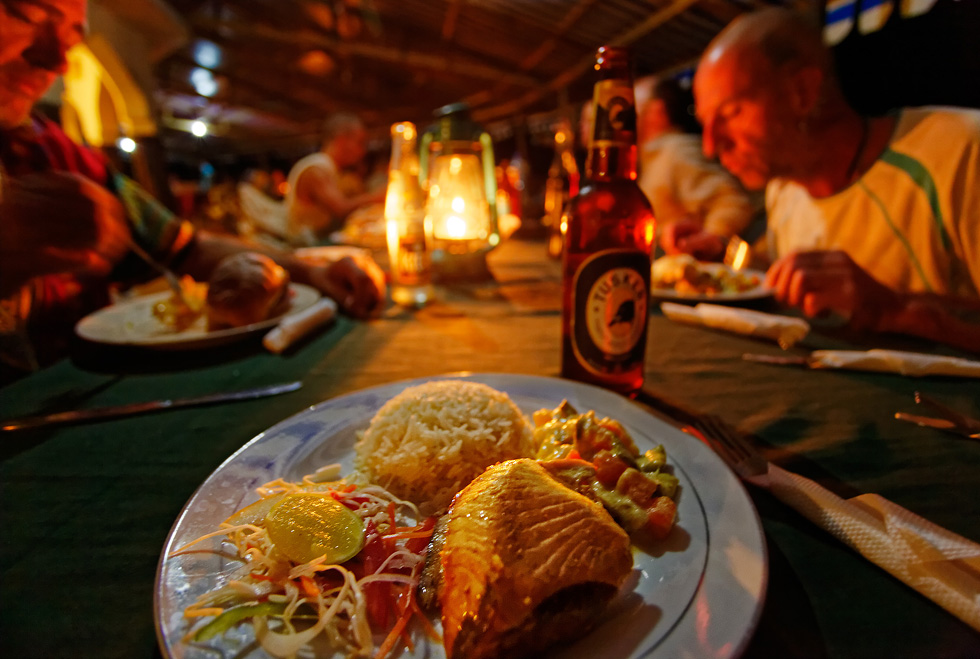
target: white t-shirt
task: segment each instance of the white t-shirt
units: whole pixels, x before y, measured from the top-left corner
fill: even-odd
[[[668,224],[687,219],[701,222],[704,230],[725,237],[743,233],[748,228],[761,204],[754,201],[733,176],[720,166],[703,155],[700,136],[694,134],[668,133],[646,142],[640,148],[640,174],[638,183],[652,205],[658,224]]]
[[[798,251],[820,249],[842,250],[878,280],[892,289],[909,292],[924,292],[980,298],[980,111],[949,108],[903,109],[888,147],[865,174],[849,187],[829,197],[813,199],[801,185],[776,179],[767,188],[768,233],[766,242],[771,260]]]

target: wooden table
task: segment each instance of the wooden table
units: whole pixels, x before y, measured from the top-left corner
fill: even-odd
[[[188,354],[79,346],[73,361],[64,361],[1,389],[2,417],[243,388],[300,379],[303,389],[273,398],[127,418],[93,424],[40,429],[0,437],[0,602],[0,655],[10,657],[157,657],[151,592],[158,556],[171,524],[194,489],[239,446],[280,420],[333,396],[393,381],[462,371],[519,373],[558,377],[560,362],[559,264],[546,258],[543,242],[510,240],[489,256],[495,281],[439,288],[439,301],[418,312],[390,307],[377,321],[357,322],[346,319],[280,357],[262,352],[258,337],[223,348]],[[971,540],[980,540],[980,444],[893,420],[895,410],[914,411],[913,392],[920,388],[973,416],[980,416],[980,389],[976,381],[843,372],[819,372],[742,362],[743,352],[780,353],[775,344],[670,322],[654,309],[650,320],[646,386],[638,402],[660,416],[714,413],[754,436],[768,457],[845,495],[873,491]],[[868,562],[762,491],[751,489],[768,541],[770,583],[759,627],[746,653],[751,657],[980,657],[980,634]],[[799,348],[866,347],[842,334],[816,331]],[[892,347],[942,351],[933,345],[894,341]]]

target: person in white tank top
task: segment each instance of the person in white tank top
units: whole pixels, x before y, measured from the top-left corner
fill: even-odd
[[[288,177],[288,191],[285,198],[288,219],[287,226],[290,239],[299,242],[311,242],[340,228],[347,215],[357,208],[370,204],[384,202],[384,190],[348,196],[341,187],[340,171],[361,162],[366,153],[366,130],[356,114],[338,113],[328,118],[324,125],[321,150],[303,158],[294,165]]]

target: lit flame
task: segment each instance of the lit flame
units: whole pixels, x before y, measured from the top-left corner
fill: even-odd
[[[458,157],[453,157],[450,162],[450,173],[453,175],[457,175],[460,173],[462,166],[462,160]]]
[[[737,252],[732,260],[731,267],[735,270],[741,270],[746,266],[749,255],[749,243],[742,241],[738,243]]]
[[[446,230],[449,237],[455,239],[459,239],[465,236],[467,231],[467,225],[465,219],[464,219],[454,215],[446,218]]]
[[[461,214],[465,212],[465,200],[461,197],[456,196],[452,201],[451,206],[452,210],[456,213]]]

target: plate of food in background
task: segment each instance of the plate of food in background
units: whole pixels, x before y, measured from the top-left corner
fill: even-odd
[[[387,246],[386,227],[384,216],[384,204],[371,204],[354,210],[347,217],[342,228],[330,234],[330,240],[338,244],[362,247],[374,251],[385,250]]]
[[[235,341],[276,326],[282,319],[309,307],[322,297],[317,290],[308,286],[290,282],[288,273],[271,259],[261,254],[246,252],[227,257],[218,264],[208,282],[198,282],[186,276],[179,281],[183,296],[171,290],[135,297],[91,313],[76,324],[75,331],[81,338],[101,344],[136,346],[163,350],[204,348]]]
[[[761,523],[744,488],[716,455],[700,441],[617,394],[590,385],[548,377],[490,374],[457,374],[392,383],[335,397],[281,422],[245,444],[212,473],[184,506],[163,546],[155,586],[155,614],[160,648],[166,657],[255,659],[290,655],[424,658],[549,656],[570,659],[629,659],[684,656],[736,657],[747,647],[762,608],[767,580],[767,557]]]
[[[765,285],[765,272],[749,269],[736,270],[722,263],[701,262],[686,254],[662,256],[653,262],[651,272],[651,293],[653,297],[664,300],[725,303],[761,299],[772,295],[772,290]]]

